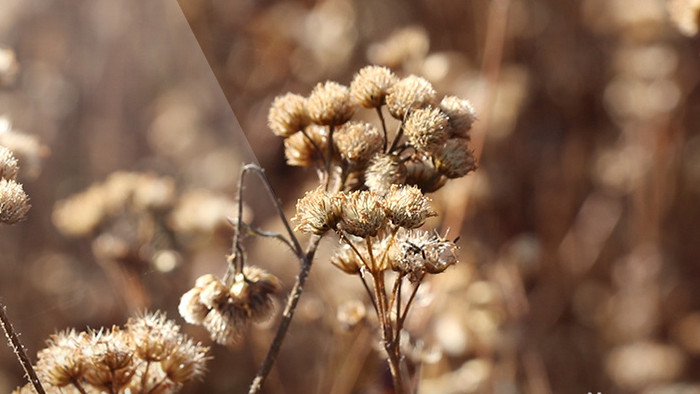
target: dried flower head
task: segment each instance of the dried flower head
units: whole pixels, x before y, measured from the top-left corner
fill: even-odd
[[[81,349],[80,344],[81,340],[79,335],[73,330],[69,330],[51,336],[47,343],[47,348],[38,352],[37,371],[41,380],[49,385],[57,387],[64,387],[82,379],[86,369],[86,358]]]
[[[322,160],[322,153],[326,150],[328,138],[325,128],[317,125],[312,124],[306,127],[303,132],[297,132],[284,141],[285,151],[284,149],[287,165],[304,167],[319,166]]]
[[[455,137],[466,138],[470,137],[468,133],[473,123],[476,119],[476,113],[472,105],[469,100],[464,99],[454,96],[445,96],[440,103],[440,108],[444,114],[448,115],[449,121],[448,134],[451,138]]]
[[[348,122],[338,129],[334,135],[334,140],[337,150],[343,159],[349,164],[351,168],[361,168],[365,166],[373,156],[381,151],[383,146],[384,138],[382,134],[377,128],[370,124],[365,122]]]
[[[365,172],[365,185],[372,191],[380,195],[384,195],[393,184],[400,184],[405,181],[407,173],[406,167],[398,155],[380,154],[373,158]]]
[[[231,287],[231,294],[246,311],[249,317],[254,321],[263,321],[269,318],[274,310],[274,306],[271,295],[278,293],[282,288],[281,283],[278,278],[265,270],[254,266],[245,266],[242,273],[237,275]]]
[[[343,231],[361,238],[366,238],[370,236],[376,236],[386,223],[386,216],[382,206],[382,202],[379,195],[371,191],[357,191],[349,194],[346,199],[342,207],[341,221],[340,225]]]
[[[147,362],[160,361],[166,358],[178,345],[180,339],[179,328],[173,321],[168,320],[163,312],[158,313],[147,313],[141,316],[129,319],[126,325],[126,329],[131,336],[136,355]]]
[[[11,180],[15,180],[17,176],[18,172],[18,162],[11,151],[3,146],[0,146],[0,178],[5,179]]]
[[[126,387],[135,373],[137,366],[134,359],[135,352],[132,346],[131,337],[125,332],[113,326],[111,330],[92,331],[90,336],[84,340],[84,345],[89,367],[85,376],[86,381],[99,389],[106,390],[112,389],[118,391]]]
[[[160,362],[160,366],[166,377],[179,386],[188,381],[201,377],[206,370],[206,365],[208,348],[190,339],[185,339],[181,337],[177,347]]]
[[[288,137],[307,126],[310,122],[309,116],[306,107],[306,98],[296,94],[288,93],[284,95],[276,97],[271,105],[268,114],[268,125],[274,134],[283,137]]]
[[[432,152],[444,144],[448,137],[447,130],[448,122],[448,118],[439,108],[435,108],[429,107],[417,109],[409,113],[404,124],[404,132],[408,139],[410,144],[418,150]]]
[[[339,125],[344,123],[350,119],[355,111],[355,105],[351,97],[350,91],[347,87],[332,81],[317,84],[311,93],[307,101],[307,108],[311,120],[320,125]]]
[[[695,36],[700,30],[700,0],[672,0],[666,3],[667,5],[671,19],[681,33],[688,36]]]
[[[345,244],[337,250],[330,260],[331,263],[345,273],[352,275],[359,273],[361,268],[364,264],[361,257],[350,247],[350,245]]]
[[[13,180],[0,179],[0,223],[14,224],[25,219],[30,208],[29,199],[28,195],[24,191],[22,185]]]
[[[314,234],[322,234],[331,229],[335,228],[341,218],[341,211],[343,203],[342,195],[332,195],[320,187],[306,193],[304,197],[297,202],[296,209],[296,214],[292,220],[298,222],[296,229],[297,230]]]
[[[452,242],[426,231],[417,229],[407,230],[400,228],[397,233],[388,251],[393,269],[405,275],[410,275],[409,278],[416,280],[425,273],[437,274],[442,272],[448,267],[457,263],[456,252],[456,245]]]
[[[415,186],[397,185],[393,185],[387,194],[384,199],[384,206],[388,219],[396,226],[407,228],[416,228],[421,226],[425,221],[429,217],[438,215],[431,208],[429,204],[430,200]]]
[[[458,178],[463,176],[476,169],[476,164],[473,154],[469,148],[466,140],[458,138],[450,139],[435,153],[434,160],[436,169],[449,178]]]
[[[420,188],[423,193],[433,192],[441,188],[446,182],[447,178],[444,176],[431,165],[421,160],[407,162],[406,169],[407,174],[405,184],[414,185]]]
[[[395,119],[403,120],[408,111],[424,107],[428,105],[432,105],[436,104],[436,92],[429,82],[423,78],[414,75],[410,75],[396,83],[389,89],[386,98],[386,103],[390,113]]]
[[[358,71],[350,85],[351,95],[360,106],[367,108],[377,108],[383,105],[389,88],[398,82],[398,78],[389,68],[378,66],[366,66]]]

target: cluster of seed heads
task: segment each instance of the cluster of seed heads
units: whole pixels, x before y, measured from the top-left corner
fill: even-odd
[[[30,208],[29,198],[23,189],[22,185],[16,181],[19,170],[18,161],[10,150],[0,145],[0,223],[13,224],[21,221],[25,219]]]

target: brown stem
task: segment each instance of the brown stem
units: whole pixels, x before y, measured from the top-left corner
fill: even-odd
[[[388,135],[386,127],[385,121],[380,105],[380,107],[376,107],[376,111],[380,119],[382,126],[383,133],[384,137],[383,146],[382,152],[386,153],[388,142]]]
[[[45,391],[42,386],[29,358],[19,338],[17,333],[12,326],[6,313],[4,304],[0,301],[0,322],[11,347],[12,348],[28,379],[38,394],[45,394]]]
[[[74,379],[73,381],[72,379],[72,385],[82,394],[87,394],[87,392],[82,386],[79,381]]]
[[[321,236],[319,235],[313,235],[309,242],[307,249],[301,260],[301,266],[294,285],[292,289],[283,313],[282,319],[266,356],[262,364],[249,389],[249,394],[259,393],[275,361],[293,316],[311,267],[314,255],[317,249]]]

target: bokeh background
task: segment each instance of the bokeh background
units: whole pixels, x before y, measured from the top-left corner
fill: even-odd
[[[267,109],[274,97],[289,91],[307,95],[317,82],[331,79],[348,85],[355,71],[367,64],[385,64],[401,75],[414,73],[429,79],[440,93],[471,99],[479,117],[471,137],[481,168],[431,196],[440,216],[428,225],[460,236],[460,264],[444,275],[435,276],[409,321],[415,359],[421,359],[421,393],[700,393],[700,124],[700,40],[690,35],[699,15],[682,9],[684,1],[643,0],[552,0],[222,1],[3,0],[0,4],[0,143],[14,149],[20,159],[22,181],[34,204],[26,223],[0,227],[0,294],[32,357],[50,334],[63,329],[119,325],[140,309],[163,309],[193,336],[209,344],[206,334],[177,317],[178,299],[202,273],[222,274],[232,232],[223,219],[232,213],[240,164],[256,161],[264,167],[291,215],[295,200],[313,184],[314,173],[285,165],[282,142],[266,128]],[[378,393],[386,389],[386,371],[369,324],[346,330],[335,315],[345,302],[363,298],[362,288],[324,261],[334,244],[331,239],[323,245],[296,317],[267,387],[269,393]],[[272,336],[275,320],[252,329],[248,340],[232,350],[213,345],[210,370],[203,381],[187,385],[185,392],[245,392]],[[280,276],[287,290],[294,280],[295,262],[282,246],[265,240],[247,240],[251,260]],[[247,186],[246,215],[257,225],[273,229],[280,227],[258,186]],[[8,392],[22,383],[22,373],[9,348],[0,349],[0,392]]]

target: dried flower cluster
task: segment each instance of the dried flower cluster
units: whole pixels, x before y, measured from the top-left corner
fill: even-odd
[[[241,338],[245,329],[250,322],[259,322],[269,319],[274,309],[271,296],[281,290],[281,284],[275,276],[258,267],[245,266],[242,273],[237,274],[230,283],[226,284],[214,276],[209,274],[201,276],[197,279],[194,287],[182,296],[179,307],[180,314],[188,323],[200,325],[205,327],[213,340],[222,345],[233,345]]]
[[[53,335],[47,342],[47,347],[39,352],[36,368],[40,379],[48,392],[75,393],[95,393],[99,392],[114,393],[177,393],[186,382],[201,377],[205,370],[208,348],[181,334],[179,325],[167,319],[164,313],[157,312],[130,319],[124,328],[115,327],[85,332],[69,330]],[[25,393],[34,392],[28,383],[14,393]]]
[[[13,224],[25,219],[28,212],[31,206],[29,203],[29,198],[23,189],[22,185],[16,181],[17,174],[19,169],[17,160],[11,151],[0,144],[0,223]]]

